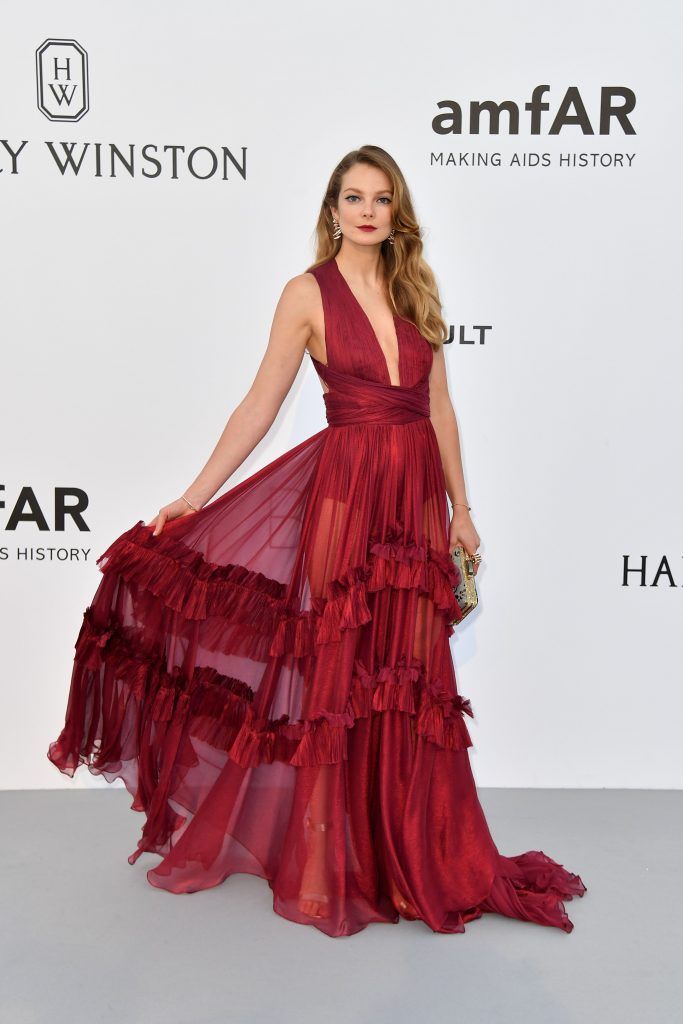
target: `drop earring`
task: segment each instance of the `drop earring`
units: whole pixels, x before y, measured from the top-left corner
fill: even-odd
[[[334,230],[332,237],[337,240],[342,234],[340,225],[333,216],[332,219]]]
[[[388,240],[391,245],[394,245],[394,239],[395,231],[393,227],[392,228],[388,237]]]

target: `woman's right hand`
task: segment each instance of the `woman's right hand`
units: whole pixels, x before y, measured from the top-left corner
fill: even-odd
[[[187,504],[181,497],[160,509],[158,515],[146,525],[155,527],[153,534],[155,536],[161,533],[166,522],[181,518],[187,515],[195,515],[196,511],[189,508]]]

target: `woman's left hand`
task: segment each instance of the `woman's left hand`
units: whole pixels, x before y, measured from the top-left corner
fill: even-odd
[[[449,554],[452,554],[456,546],[461,545],[469,555],[474,555],[480,545],[480,539],[472,521],[469,510],[462,506],[458,505],[453,508],[449,532]],[[479,563],[474,564],[474,575],[478,571]]]

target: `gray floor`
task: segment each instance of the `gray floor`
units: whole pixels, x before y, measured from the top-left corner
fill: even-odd
[[[272,893],[264,880],[239,874],[213,890],[178,896],[148,885],[144,872],[160,859],[147,853],[132,867],[125,858],[134,849],[143,821],[124,789],[101,790],[3,792],[0,796],[5,838],[1,848],[2,923],[0,1019],[8,1024],[207,1024],[233,1022],[408,1022],[429,1024],[610,1022],[648,1024],[681,1020],[683,943],[681,866],[683,793],[670,791],[479,789],[480,797],[498,848],[507,855],[539,848],[582,876],[589,892],[565,904],[575,927],[571,934],[489,914],[467,925],[465,934],[435,934],[420,922],[370,926],[356,935],[334,940],[312,928],[291,923],[272,913]]]

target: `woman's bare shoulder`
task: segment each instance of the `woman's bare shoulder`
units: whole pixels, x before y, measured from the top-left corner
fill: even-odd
[[[316,278],[311,272],[305,271],[293,277],[286,282],[285,289],[289,290],[294,297],[299,296],[304,300],[308,297],[315,296],[320,294],[320,289]]]
[[[308,321],[315,320],[321,308],[321,295],[318,283],[314,275],[309,272],[303,272],[286,281],[281,294],[280,303],[286,306],[290,313]]]

